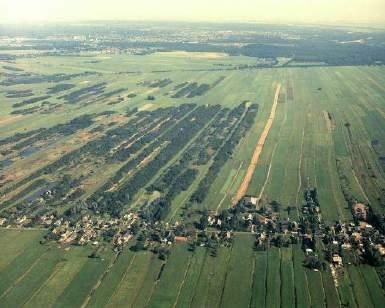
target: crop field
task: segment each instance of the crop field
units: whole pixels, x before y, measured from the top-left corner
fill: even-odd
[[[77,56],[19,58],[11,63],[0,63],[0,216],[19,225],[28,220],[24,227],[0,228],[0,307],[365,307],[382,307],[385,299],[379,276],[375,268],[367,265],[347,265],[336,285],[330,267],[320,272],[303,267],[305,255],[299,243],[279,248],[269,244],[265,251],[254,249],[255,236],[248,232],[235,232],[231,247],[193,247],[184,239],[172,245],[167,258],[161,259],[149,250],[135,251],[126,246],[119,252],[113,251],[108,242],[90,243],[84,246],[60,244],[43,239],[48,230],[34,225],[33,217],[54,214],[59,217],[80,218],[84,210],[102,217],[119,217],[137,211],[149,221],[164,221],[170,224],[185,224],[190,231],[198,224],[201,213],[217,214],[232,207],[242,184],[242,194],[257,196],[259,204],[274,205],[281,219],[299,221],[306,187],[317,187],[322,223],[349,222],[353,219],[349,203],[352,199],[369,205],[376,214],[385,215],[385,68],[381,66],[328,67],[240,68],[254,65],[256,59],[217,53],[161,52],[145,56],[88,54]],[[257,164],[250,169],[253,155],[260,148]],[[263,144],[258,143],[264,132]],[[136,242],[130,238],[129,247]]]

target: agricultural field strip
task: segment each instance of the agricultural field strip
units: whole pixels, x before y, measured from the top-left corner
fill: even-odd
[[[180,295],[184,286],[185,285],[187,276],[192,264],[192,257],[191,255],[188,261],[188,264],[184,273],[183,279],[179,286],[178,287],[178,292],[173,305],[173,306],[171,307],[176,308],[180,297]]]
[[[229,186],[227,188],[223,197],[219,203],[217,207],[215,212],[218,214],[221,207],[224,201],[225,201],[229,194],[238,177],[239,174],[244,163],[243,159],[240,163],[239,167],[237,168],[236,172],[233,177],[231,181]]]
[[[376,110],[380,110],[381,105],[371,99],[366,99],[373,97],[373,92],[371,88],[367,90],[367,87],[362,87],[361,91],[363,95],[358,95],[358,100],[362,103],[356,105],[359,106],[363,109],[369,109],[368,116],[366,117],[370,117],[373,113],[377,115],[375,112]],[[368,137],[373,138],[373,132],[378,136],[385,135],[385,130],[382,125],[378,122],[381,121],[381,117],[370,118],[370,121],[373,126],[371,131],[368,130],[368,127],[365,122],[366,122],[365,118],[360,117],[363,125],[364,123],[364,128],[359,131],[363,134],[366,133]],[[365,145],[364,149],[369,151],[373,157],[377,157],[378,153],[376,153],[375,149],[371,144],[367,146]],[[376,170],[380,171],[379,173],[385,180],[385,175],[382,171],[381,165],[378,164],[378,160],[371,161],[377,166]]]
[[[366,190],[368,188],[365,182],[364,181],[364,185],[359,179],[359,178],[363,179],[363,176],[358,176],[358,174],[362,174],[361,175],[366,173],[367,168],[363,167],[362,164],[365,164],[365,157],[360,149],[358,144],[354,141],[352,139],[352,134],[350,130],[348,130],[347,137],[347,141],[344,137],[349,153],[349,157],[351,162],[353,176],[365,199],[369,200],[368,194]],[[376,188],[376,185],[371,186]],[[366,176],[366,178],[371,178],[367,176]]]
[[[121,278],[117,288],[114,291],[108,300],[105,306],[106,307],[108,307],[110,305],[111,301],[117,293],[119,290],[119,286],[125,279],[133,264],[135,260],[136,256],[135,254],[131,259],[129,264],[128,265]]]
[[[232,256],[233,246],[230,247],[230,252],[228,253],[228,257],[226,261],[226,271],[224,277],[222,288],[221,290],[219,303],[220,303],[219,307],[223,307],[223,298],[225,290],[226,282],[227,282],[228,274],[229,265],[231,261]]]
[[[271,176],[271,171],[274,164],[276,151],[280,144],[281,134],[284,129],[285,131],[285,125],[287,121],[288,113],[288,104],[285,102],[284,108],[282,108],[282,112],[284,112],[284,116],[279,126],[279,130],[276,136],[275,137],[277,140],[274,146],[270,158],[269,156],[269,161],[268,170],[263,184],[258,196],[258,202],[261,202],[264,193],[268,184],[272,182]]]
[[[274,146],[271,156],[270,162],[269,163],[267,172],[266,177],[259,194],[258,197],[259,202],[262,198],[267,185],[270,179],[271,171],[273,165],[273,161],[275,156],[276,150],[278,146],[278,141]]]
[[[348,119],[355,119],[354,120],[354,126],[361,126],[358,131],[353,131],[351,127],[347,127],[347,147],[349,150],[350,157],[352,162],[353,172],[357,182],[361,188],[361,190],[366,198],[368,198],[368,194],[367,190],[372,191],[368,186],[375,187],[377,188],[375,191],[379,190],[377,181],[372,181],[371,177],[367,175],[358,177],[357,174],[366,174],[368,166],[364,167],[363,164],[366,165],[369,158],[362,153],[359,142],[358,138],[360,138],[359,134],[363,134],[366,140],[370,140],[370,135],[365,126],[355,112],[351,113],[350,117],[347,118],[346,112],[342,111],[342,115],[345,121],[345,123],[349,123]],[[337,77],[342,84],[350,91],[351,88],[345,79],[338,74],[337,73]],[[376,204],[376,202],[372,198],[371,203]],[[362,183],[359,179],[366,180]],[[368,178],[371,184],[367,183]],[[373,149],[369,148],[371,151]]]
[[[44,252],[35,260],[34,261],[28,269],[11,284],[0,296],[0,300],[1,299],[7,296],[8,293],[20,283],[23,279],[25,277],[28,275],[42,258],[47,252],[48,254],[48,250],[47,250]]]
[[[328,166],[328,170],[333,171],[336,167],[335,162],[336,160],[335,151],[333,147],[329,147],[328,150],[328,162],[327,160]],[[338,217],[339,219],[344,221],[348,221],[348,217],[346,217],[343,211],[339,205],[337,207]],[[339,180],[335,181],[336,180],[334,176],[331,176],[330,182],[333,187],[338,186]],[[336,191],[332,190],[333,199],[337,201],[339,199],[336,195]],[[333,137],[331,135],[331,141],[333,141]],[[338,192],[341,193],[341,191]]]
[[[60,261],[56,266],[54,270],[48,277],[41,285],[41,286],[34,291],[26,301],[23,305],[23,307],[27,306],[34,298],[34,297],[42,291],[46,286],[49,281],[61,270],[61,266]]]
[[[369,204],[369,199],[366,194],[360,182],[357,177],[355,169],[353,165],[353,159],[350,153],[351,153],[351,148],[350,150],[351,145],[349,141],[346,139],[350,139],[349,138],[348,134],[343,131],[342,135],[342,139],[346,149],[347,149],[348,153],[348,159],[351,167],[350,169],[354,180],[362,195],[366,200]],[[336,141],[337,135],[337,131],[333,130],[332,134],[333,140],[335,147],[337,144],[337,139]],[[346,172],[341,170],[342,167],[338,167],[338,154],[337,156],[337,172],[340,173],[341,171],[345,173]],[[345,113],[340,111],[338,104],[336,107],[335,107],[338,113],[338,114],[342,113],[343,117],[345,117]],[[340,185],[342,185],[341,178],[340,180]],[[341,187],[342,193],[343,191],[342,186]],[[345,121],[346,123],[346,118]]]
[[[246,193],[257,165],[259,158],[266,140],[275,118],[276,108],[277,108],[279,96],[281,88],[280,82],[277,86],[275,95],[271,112],[268,120],[256,147],[251,160],[245,176],[241,185],[239,188],[234,200],[233,205],[237,204]]]
[[[203,269],[206,263],[208,257],[208,253],[207,249],[204,253],[203,259],[202,262],[199,263],[200,260],[196,260],[196,261],[198,265],[198,270],[199,272],[195,281],[194,286],[194,292],[190,292],[190,289],[187,289],[188,287],[184,288],[185,292],[189,293],[189,300],[188,307],[191,307],[192,305],[193,299],[195,295],[197,285],[200,280],[202,276]],[[178,303],[177,301],[176,303]]]
[[[81,306],[81,308],[84,308],[88,306],[89,301],[90,301],[92,296],[102,283],[104,279],[108,274],[111,270],[112,268],[115,264],[119,256],[119,255],[117,252],[114,257],[112,259],[106,270],[103,273],[96,283],[92,288],[87,296]]]

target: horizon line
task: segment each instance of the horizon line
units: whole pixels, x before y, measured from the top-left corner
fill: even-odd
[[[385,27],[385,23],[373,22],[329,21],[331,22],[314,21],[310,22],[306,21],[289,21],[291,20],[283,21],[259,20],[251,20],[229,19],[220,20],[216,19],[203,19],[199,20],[195,19],[188,20],[184,19],[141,19],[81,19],[45,20],[15,21],[4,21],[0,22],[0,25],[17,25],[21,26],[26,25],[65,24],[63,23],[71,24],[84,23],[125,23],[123,22],[132,23],[173,23],[196,24],[202,23],[223,24],[255,24],[278,25],[296,25],[319,26],[329,26],[348,27],[352,26],[367,27]]]

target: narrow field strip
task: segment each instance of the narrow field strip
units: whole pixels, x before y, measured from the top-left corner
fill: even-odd
[[[105,278],[111,270],[112,268],[115,264],[119,256],[119,254],[116,254],[110,264],[99,279],[98,280],[84,301],[81,307],[81,308],[85,308],[89,303],[92,297],[95,292],[99,287],[102,283]]]
[[[125,279],[132,266],[133,262],[134,263],[136,256],[135,254],[130,261],[130,262],[127,267],[120,281],[119,286],[115,289],[113,293],[107,302],[108,303],[104,306],[106,307],[111,306],[111,302],[118,292],[120,288],[121,284]]]
[[[265,143],[275,118],[278,101],[281,89],[281,84],[278,84],[276,90],[272,108],[269,118],[258,142],[253,155],[245,176],[241,185],[234,199],[233,203],[234,207],[242,198],[246,193],[257,165],[258,162]]]
[[[261,189],[260,193],[258,197],[258,204],[260,200],[261,200],[267,185],[270,179],[271,169],[272,169],[273,161],[278,144],[278,142],[277,142],[274,147],[271,157],[270,162],[268,168],[268,170],[265,181]]]
[[[26,307],[36,296],[38,294],[44,289],[42,288],[46,288],[47,285],[60,270],[62,269],[63,265],[62,263],[58,263],[55,269],[47,279],[41,285],[36,291],[32,293],[32,294],[29,298],[23,305],[23,307]]]
[[[11,285],[0,295],[0,299],[1,299],[7,296],[8,293],[21,281],[28,275],[37,264],[47,252],[48,250],[44,252],[32,263],[32,264],[23,274],[14,281],[12,285]]]
[[[218,205],[216,209],[216,213],[218,213],[223,203],[229,195],[230,191],[237,179],[241,169],[244,163],[244,161],[241,161],[241,162],[231,182],[231,183],[226,190],[226,192],[224,196]]]

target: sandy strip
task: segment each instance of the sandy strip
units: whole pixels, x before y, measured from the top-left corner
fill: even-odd
[[[251,160],[248,169],[241,185],[233,201],[233,206],[235,206],[243,197],[246,193],[254,173],[262,151],[268,135],[274,121],[276,115],[276,111],[279,97],[281,89],[281,84],[278,84],[276,90],[272,108],[269,118],[263,131],[258,142]]]

